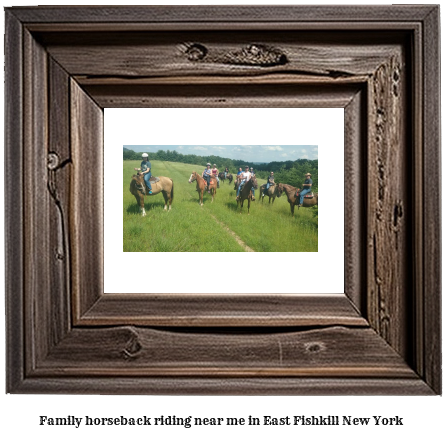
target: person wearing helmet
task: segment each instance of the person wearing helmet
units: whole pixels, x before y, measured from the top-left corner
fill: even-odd
[[[140,168],[134,168],[134,170],[138,171],[143,175],[144,179],[146,185],[148,190],[148,194],[151,195],[152,193],[152,189],[151,184],[149,180],[151,176],[151,164],[148,160],[148,154],[143,152],[142,156],[143,160],[141,163]]]
[[[210,192],[210,184],[211,174],[212,172],[210,166],[212,165],[209,163],[207,163],[206,167],[202,174],[202,177],[206,180],[207,184],[207,191]]]
[[[308,172],[305,176],[306,178],[303,185],[303,189],[300,193],[300,206],[302,206],[304,197],[306,194],[311,192],[311,190],[313,182],[311,178],[311,174],[309,173]]]

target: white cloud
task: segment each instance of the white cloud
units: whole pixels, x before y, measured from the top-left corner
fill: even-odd
[[[305,159],[309,159],[308,155],[307,154],[303,154],[305,155],[301,156],[301,158]]]
[[[284,150],[280,147],[282,146],[265,146],[264,148],[265,150],[274,151],[281,151]]]
[[[286,157],[289,155],[286,153],[281,154],[282,157]]]
[[[303,149],[302,148],[301,153],[306,154],[307,152],[307,150],[306,149]]]
[[[218,150],[224,150],[227,148],[220,146],[214,146],[213,149]]]
[[[199,150],[206,151],[207,149],[207,148],[200,146],[196,146],[192,148],[195,150]]]

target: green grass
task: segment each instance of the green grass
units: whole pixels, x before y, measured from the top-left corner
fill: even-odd
[[[124,180],[123,213],[124,238],[123,247],[125,252],[156,251],[189,251],[193,252],[202,251],[206,252],[215,251],[232,252],[244,251],[244,248],[229,231],[234,232],[244,243],[255,251],[262,252],[274,251],[279,252],[310,252],[318,250],[318,219],[313,217],[312,211],[306,208],[296,209],[294,218],[291,217],[290,208],[285,195],[275,200],[274,205],[269,205],[266,196],[263,205],[259,199],[259,189],[256,193],[257,201],[251,203],[250,215],[247,214],[247,201],[244,205],[242,215],[237,207],[236,195],[232,184],[221,182],[213,204],[209,194],[204,194],[204,206],[200,206],[195,182],[189,185],[188,181],[192,171],[203,172],[201,166],[170,162],[152,161],[153,175],[158,176],[168,176],[174,180],[174,198],[171,211],[163,211],[164,200],[161,194],[145,199],[146,216],[142,217],[135,199],[129,191],[129,186],[134,170],[141,163],[133,161],[123,161]],[[258,180],[259,185],[266,181]]]

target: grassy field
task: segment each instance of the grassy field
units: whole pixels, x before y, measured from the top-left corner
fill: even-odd
[[[232,184],[221,182],[213,203],[209,194],[204,194],[203,207],[199,205],[195,182],[189,185],[188,181],[192,171],[203,172],[201,166],[170,162],[152,161],[153,176],[168,176],[174,180],[174,197],[171,211],[163,211],[164,201],[162,194],[145,198],[145,208],[147,215],[142,217],[135,199],[128,190],[134,169],[141,164],[137,161],[123,161],[124,180],[123,195],[123,219],[124,235],[123,250],[129,252],[158,251],[162,252],[175,251],[208,252],[212,251],[235,252],[250,250],[261,252],[275,251],[280,252],[314,252],[318,250],[318,219],[314,218],[310,209],[302,208],[295,212],[295,217],[291,218],[290,207],[285,195],[276,199],[274,205],[269,205],[266,196],[263,205],[259,198],[259,190],[255,191],[257,201],[251,203],[250,215],[247,214],[247,203],[245,203],[242,215],[237,207],[236,195]],[[259,185],[266,181],[258,180]]]

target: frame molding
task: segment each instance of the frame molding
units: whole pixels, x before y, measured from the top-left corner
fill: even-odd
[[[26,393],[363,394],[441,394],[440,73],[439,6],[307,7],[200,7],[64,7],[6,8],[5,122],[7,361],[7,392]],[[95,164],[103,161],[103,107],[242,107],[345,107],[345,168],[350,180],[345,189],[345,268],[345,294],[327,295],[142,295],[103,294],[103,220],[95,206],[103,200],[103,175]],[[434,181],[438,189],[423,191],[424,181]],[[188,50],[197,42],[197,52]]]

